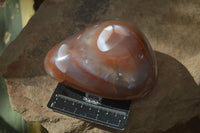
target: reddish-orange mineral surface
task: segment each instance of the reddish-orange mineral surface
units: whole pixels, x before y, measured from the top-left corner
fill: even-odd
[[[146,95],[153,87],[156,81],[157,71],[157,67],[155,58],[154,53],[148,41],[145,37],[139,30],[132,26],[124,22],[112,20],[110,21],[105,21],[97,23],[91,26],[77,34],[65,39],[65,40],[58,44],[49,51],[45,59],[45,66],[47,73],[53,77],[60,82],[64,83],[66,85],[82,91],[98,95],[106,98],[115,99],[119,99],[123,100],[140,98]]]

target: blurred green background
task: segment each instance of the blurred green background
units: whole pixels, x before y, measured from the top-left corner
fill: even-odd
[[[1,55],[3,51],[10,42],[14,40],[21,30],[22,28],[22,17],[20,11],[20,4],[19,0],[8,0],[4,2],[4,1],[1,2],[0,13],[0,38],[1,36],[0,43],[0,55]]]
[[[16,38],[22,29],[27,23],[30,18],[34,13],[33,5],[34,1],[32,0],[0,0],[0,56],[1,56],[6,47]],[[7,91],[7,87],[5,82],[2,76],[0,74],[0,133],[41,133],[48,132],[43,128],[42,128],[39,122],[30,122],[28,123],[24,121],[20,114],[16,112],[12,109],[9,101],[9,97]]]
[[[9,99],[8,97],[7,88],[5,83],[1,75],[0,78],[0,110],[0,133],[25,133],[27,129],[27,125],[21,116],[21,115],[14,111],[12,109],[10,105]]]

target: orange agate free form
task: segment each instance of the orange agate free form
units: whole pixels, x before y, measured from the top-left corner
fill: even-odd
[[[112,20],[110,21],[105,21],[97,23],[87,28],[79,33],[67,38],[60,43],[54,46],[48,53],[45,59],[45,68],[48,74],[60,82],[75,89],[97,95],[105,98],[114,99],[124,100],[140,98],[148,94],[155,84],[156,80],[157,71],[157,67],[155,58],[154,53],[147,39],[139,30],[132,26],[124,22]]]

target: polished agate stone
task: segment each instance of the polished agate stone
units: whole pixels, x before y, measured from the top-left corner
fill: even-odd
[[[45,68],[48,74],[60,82],[75,89],[85,92],[97,95],[105,98],[114,99],[118,99],[122,100],[133,99],[139,98],[145,96],[153,87],[156,81],[157,67],[155,58],[154,53],[148,41],[145,37],[139,30],[132,26],[124,22],[118,21],[112,20],[114,21],[105,21],[97,23],[87,28],[79,33],[67,38],[58,44],[53,47],[48,53],[45,59]]]

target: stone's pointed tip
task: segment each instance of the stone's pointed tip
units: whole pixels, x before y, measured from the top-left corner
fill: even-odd
[[[52,48],[48,53],[45,59],[45,66],[47,73],[59,81],[63,81],[63,83],[81,91],[86,92],[92,93],[103,97],[113,99],[119,99],[123,100],[140,98],[147,94],[153,87],[156,81],[156,77],[157,67],[155,58],[154,53],[150,45],[145,37],[142,33],[132,26],[126,23],[119,21],[113,20],[100,22],[89,27],[83,31],[71,37],[66,39]]]

